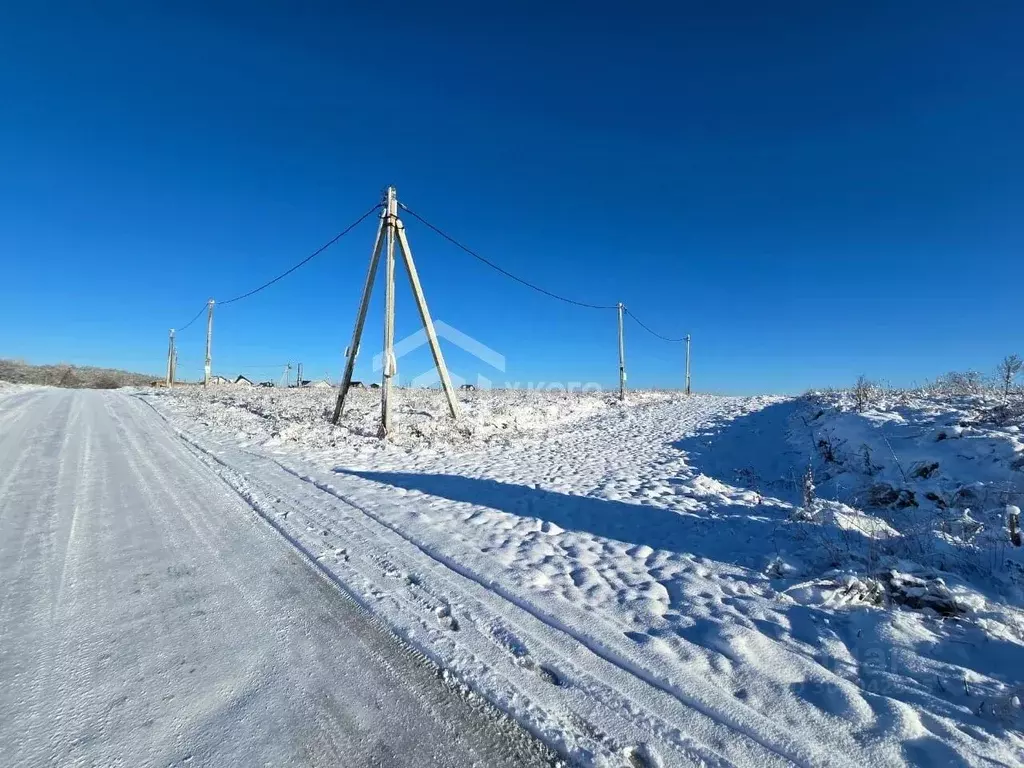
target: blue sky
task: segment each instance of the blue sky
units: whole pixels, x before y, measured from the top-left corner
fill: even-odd
[[[87,12],[81,3],[7,3],[0,14],[0,356],[163,370],[167,328],[184,324],[210,298],[244,293],[299,260],[358,216],[393,182],[402,201],[491,260],[553,291],[596,304],[623,301],[647,324],[668,336],[694,335],[694,386],[725,392],[785,391],[852,382],[860,373],[896,384],[918,383],[952,368],[991,369],[1006,352],[1024,352],[1021,329],[1024,228],[1024,6],[1017,3],[758,3],[601,6],[559,11],[547,3],[376,9],[369,4],[102,3]],[[432,314],[506,356],[506,372],[479,366],[451,344],[444,346],[456,373],[512,382],[592,381],[611,386],[616,378],[615,313],[562,305],[490,271],[410,219],[408,229]],[[216,314],[213,368],[224,373],[301,359],[309,376],[337,375],[351,328],[375,227],[372,219],[288,279]],[[627,324],[627,360],[632,386],[680,386],[683,351]],[[366,379],[382,336],[382,290],[376,292],[356,375]],[[201,322],[179,337],[182,373],[197,376],[203,356]],[[419,328],[408,284],[398,273],[398,338]],[[425,348],[398,363],[407,380],[430,367]]]

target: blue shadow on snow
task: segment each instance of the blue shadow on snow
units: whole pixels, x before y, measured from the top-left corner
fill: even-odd
[[[764,550],[763,540],[771,537],[778,520],[776,511],[744,507],[739,515],[736,509],[729,509],[727,516],[678,512],[664,507],[569,494],[491,480],[452,475],[350,470],[336,467],[335,472],[456,502],[480,506],[524,518],[531,518],[557,525],[561,529],[659,550],[691,554],[745,567],[758,566],[756,554]],[[741,539],[736,524],[739,516],[743,517]]]

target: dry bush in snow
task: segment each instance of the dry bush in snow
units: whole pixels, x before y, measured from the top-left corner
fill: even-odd
[[[879,395],[879,390],[878,386],[863,375],[860,375],[852,391],[855,406],[858,411],[862,411],[871,405],[875,403]]]
[[[1009,395],[1011,389],[1016,378],[1024,367],[1024,361],[1016,354],[1009,354],[1001,361],[997,367],[997,380],[1003,386],[1004,395]]]
[[[122,386],[121,381],[115,376],[111,374],[102,374],[92,381],[90,387],[98,389],[116,389]]]
[[[986,388],[984,377],[977,371],[970,370],[961,372],[952,371],[939,378],[932,389],[939,394],[964,396],[981,394]]]

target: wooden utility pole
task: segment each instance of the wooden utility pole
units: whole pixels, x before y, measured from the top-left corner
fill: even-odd
[[[691,393],[690,356],[691,344],[691,337],[688,333],[685,338],[686,346],[685,378],[685,392],[688,397]]]
[[[302,388],[303,366],[301,362],[297,364],[297,378],[296,383],[297,387]]]
[[[174,329],[169,329],[169,336],[166,374],[165,381],[165,387],[171,388],[174,369],[173,361],[175,352],[174,353],[175,333]]]
[[[626,373],[624,353],[624,326],[623,322],[624,312],[624,306],[620,301],[617,305],[618,329],[619,378],[619,393],[620,401],[624,401],[626,394]]]
[[[212,349],[212,331],[213,321],[214,299],[208,299],[208,311],[205,354],[204,375],[204,388],[208,388],[211,375]]]
[[[396,218],[395,226],[399,243],[421,321],[424,328],[435,365],[438,371],[444,393],[445,393],[451,417],[457,421],[459,417],[459,410],[453,387],[440,348],[435,329],[433,324],[414,262],[403,222]]]
[[[387,217],[385,271],[385,307],[381,394],[381,420],[379,436],[386,437],[391,428],[391,380],[397,372],[397,362],[394,356],[394,328],[395,298],[394,293],[395,249],[395,229],[394,222],[397,218],[397,201],[394,187],[388,186],[386,193],[386,211]]]
[[[337,424],[343,411],[344,402],[352,380],[355,359],[359,351],[361,335],[364,325],[384,239],[384,234],[386,226],[387,210],[382,211],[361,298],[359,307],[350,344],[345,351],[346,363],[341,381],[335,410],[332,417],[332,422]]]
[[[351,383],[355,360],[359,350],[362,333],[382,250],[385,250],[385,316],[381,395],[381,418],[380,437],[386,437],[391,428],[391,398],[392,380],[397,372],[397,362],[394,355],[395,269],[395,242],[397,238],[420,316],[447,401],[452,418],[457,420],[459,416],[458,404],[426,302],[402,221],[398,218],[398,203],[395,187],[387,187],[381,216],[351,340],[346,352],[346,363],[332,420],[335,424],[339,421]]]

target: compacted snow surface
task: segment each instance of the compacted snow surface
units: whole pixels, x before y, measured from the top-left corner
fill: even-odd
[[[549,765],[555,757],[509,719],[447,679],[353,602],[208,468],[147,404],[124,393],[4,387],[0,391],[0,765],[21,768],[41,766],[211,766],[410,766]]]
[[[573,762],[586,765],[1020,765],[1024,760],[1021,705],[1024,652],[1020,550],[1010,544],[1005,520],[1019,507],[1022,472],[1021,411],[991,401],[904,394],[856,409],[845,394],[796,399],[633,393],[626,405],[605,394],[460,392],[465,419],[452,426],[437,391],[398,390],[392,440],[376,439],[376,392],[356,390],[340,426],[329,425],[333,390],[183,389],[142,395],[246,502],[373,613],[460,682],[495,704]]]

